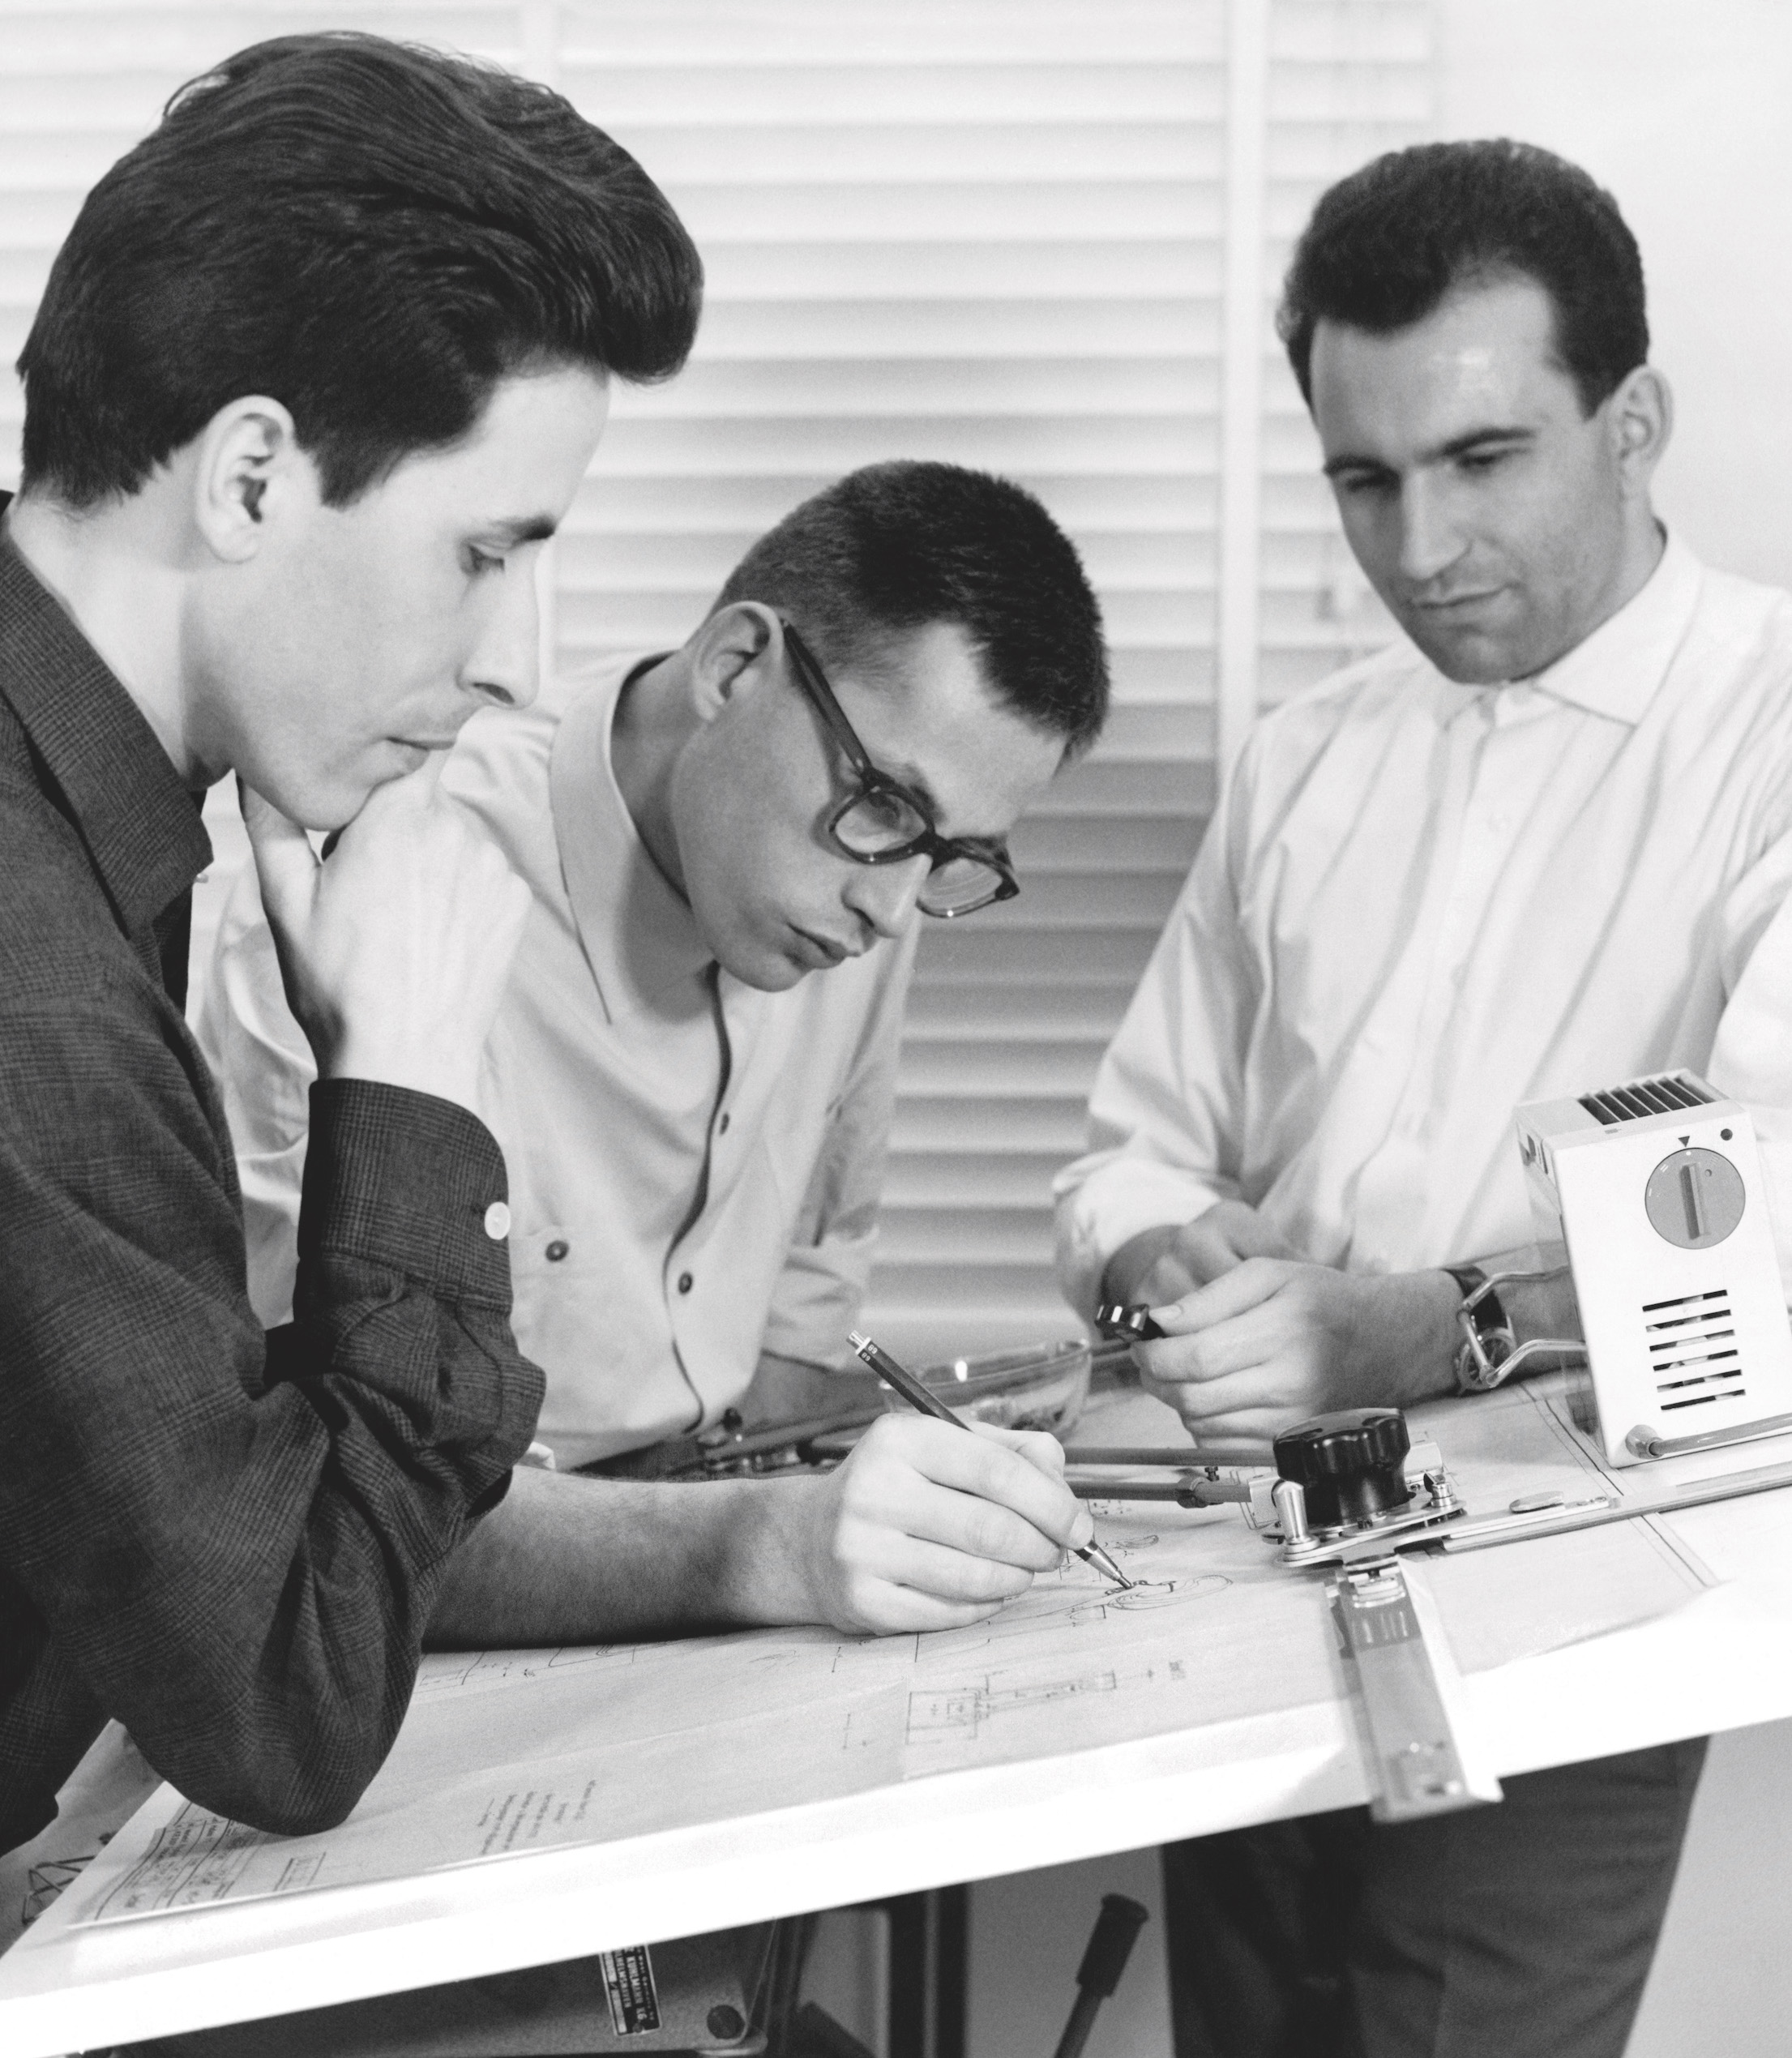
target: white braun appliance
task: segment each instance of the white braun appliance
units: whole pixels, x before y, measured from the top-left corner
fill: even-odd
[[[1597,1440],[1615,1466],[1792,1429],[1792,1341],[1756,1132],[1747,1110],[1688,1071],[1674,1071],[1571,1099],[1525,1105],[1516,1111],[1517,1138],[1540,1238],[1566,1246],[1588,1350]]]

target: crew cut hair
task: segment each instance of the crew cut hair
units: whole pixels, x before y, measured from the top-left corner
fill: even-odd
[[[1589,416],[1649,355],[1644,273],[1639,249],[1613,198],[1585,171],[1544,148],[1504,139],[1418,145],[1378,158],[1323,194],[1298,242],[1285,282],[1277,327],[1302,394],[1311,404],[1311,356],[1316,324],[1328,319],[1381,335],[1408,327],[1430,314],[1454,287],[1509,275],[1528,276],[1542,289],[1553,305],[1556,352]]]
[[[694,245],[665,196],[628,153],[546,87],[464,58],[351,31],[281,36],[245,49],[174,93],[158,126],[98,182],[58,255],[17,366],[26,389],[23,486],[79,508],[131,493],[233,399],[262,393],[286,406],[331,506],[349,503],[413,452],[453,445],[472,429],[503,377],[571,365],[641,382],[669,377],[688,356],[701,307],[702,265]]]
[[[997,702],[1063,741],[1067,758],[1084,750],[1099,734],[1108,708],[1109,673],[1100,610],[1076,550],[1037,498],[1011,481],[941,462],[883,462],[854,471],[801,503],[755,544],[727,580],[712,610],[742,600],[761,602],[789,617],[831,666],[858,661],[875,676],[883,639],[938,623],[956,625],[966,634]]]

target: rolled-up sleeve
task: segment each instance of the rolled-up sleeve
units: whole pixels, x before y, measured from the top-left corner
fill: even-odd
[[[1234,824],[1241,814],[1238,781],[1209,824],[1192,870],[1113,1042],[1101,1060],[1090,1099],[1088,1153],[1060,1172],[1054,1183],[1058,1273],[1067,1300],[1086,1317],[1093,1311],[1107,1262],[1131,1238],[1151,1227],[1187,1222],[1221,1200],[1238,1198],[1238,1164],[1244,1119],[1245,1061],[1260,984],[1240,931]]]

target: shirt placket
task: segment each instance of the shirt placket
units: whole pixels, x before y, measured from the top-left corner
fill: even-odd
[[[1357,1179],[1351,1263],[1366,1270],[1385,1270],[1416,1210],[1424,1210],[1424,1170],[1430,1136],[1430,1051],[1458,993],[1487,895],[1498,876],[1498,769],[1495,766],[1496,694],[1481,694],[1451,722],[1451,800],[1459,811],[1452,838],[1440,841],[1451,852],[1447,879],[1435,879],[1420,908],[1400,978],[1399,1059],[1388,1070],[1394,1090],[1383,1105],[1384,1124],[1379,1144],[1364,1157]]]
[[[1430,935],[1418,942],[1423,955],[1422,995],[1412,1025],[1409,1064],[1392,1106],[1386,1140],[1363,1166],[1358,1192],[1354,1256],[1366,1268],[1380,1270],[1422,1242],[1430,1199],[1430,1169],[1444,1110],[1438,1104],[1439,1064],[1493,897],[1508,862],[1515,833],[1524,813],[1522,785],[1529,739],[1519,733],[1546,710],[1530,688],[1512,687],[1485,695],[1468,717],[1473,754],[1452,875]]]
[[[698,1405],[699,1424],[712,1412],[709,1392],[716,1375],[729,1369],[717,1363],[704,1312],[726,1286],[708,1277],[707,1232],[718,1191],[727,1183],[718,1174],[733,1123],[731,1102],[738,1096],[736,1050],[720,967],[710,971],[711,1014],[718,1046],[717,1088],[705,1136],[703,1156],[690,1211],[669,1248],[661,1277],[674,1354]]]

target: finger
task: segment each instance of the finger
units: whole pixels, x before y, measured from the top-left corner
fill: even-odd
[[[447,751],[431,751],[416,769],[381,783],[372,789],[352,822],[340,833],[363,832],[390,815],[424,812],[434,803]]]
[[[991,1425],[972,1425],[981,1433],[971,1438],[956,1436],[951,1444],[929,1440],[930,1461],[923,1467],[930,1478],[971,1499],[994,1504],[1012,1512],[1050,1541],[1058,1551],[1084,1544],[1093,1532],[1093,1521],[1062,1482],[1062,1448],[1039,1433],[996,1430]]]
[[[1063,1447],[1055,1436],[1041,1431],[1017,1431],[993,1424],[973,1422],[968,1425],[973,1431],[999,1441],[1053,1478],[1061,1477],[1064,1465]]]
[[[1161,1328],[1173,1334],[1191,1334],[1234,1317],[1271,1298],[1285,1283],[1287,1275],[1284,1261],[1253,1256],[1178,1302],[1153,1308],[1148,1311]]]
[[[1154,1384],[1220,1379],[1267,1363],[1286,1346],[1286,1326],[1261,1303],[1201,1332],[1140,1344],[1134,1350],[1143,1374]]]
[[[257,868],[264,907],[277,926],[284,918],[289,926],[303,916],[314,892],[319,862],[303,828],[239,779],[239,804]]]
[[[950,1601],[919,1589],[880,1580],[866,1580],[852,1591],[840,1626],[883,1635],[920,1632],[973,1626],[996,1613],[1006,1603],[1000,1600],[972,1602]]]
[[[1285,1422],[1307,1418],[1314,1410],[1305,1395],[1289,1391],[1289,1382],[1270,1367],[1257,1367],[1208,1381],[1161,1384],[1154,1390],[1189,1422],[1217,1423],[1246,1412],[1274,1413]]]
[[[933,1538],[881,1528],[868,1529],[845,1541],[854,1572],[859,1577],[905,1588],[956,1604],[993,1608],[1027,1590],[1036,1570],[1056,1569],[1056,1553],[1049,1564],[1033,1568],[960,1550]]]
[[[1084,1542],[1091,1526],[1087,1513],[1059,1478],[1050,1477],[1010,1445],[1013,1431],[1003,1435],[965,1435],[954,1426],[917,1417],[886,1417],[875,1424],[857,1452],[852,1485],[856,1506],[890,1525],[964,1550],[1041,1570],[1063,1550]]]
[[[878,1480],[860,1500],[856,1512],[890,1538],[941,1547],[966,1559],[1027,1574],[1053,1569],[1061,1563],[1064,1545],[1033,1521],[992,1496],[939,1483],[907,1468]],[[887,1564],[878,1567],[886,1576],[896,1577],[896,1567]]]

